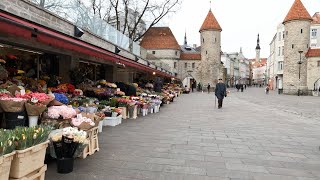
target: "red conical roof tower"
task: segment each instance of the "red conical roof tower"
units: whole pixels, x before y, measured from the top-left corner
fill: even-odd
[[[201,27],[199,31],[200,32],[204,30],[215,30],[222,31],[222,29],[219,24],[212,12],[211,9],[210,9]]]
[[[292,6],[283,22],[284,23],[294,20],[308,20],[312,21],[312,19],[310,15],[306,9],[301,1],[302,0],[295,0]]]

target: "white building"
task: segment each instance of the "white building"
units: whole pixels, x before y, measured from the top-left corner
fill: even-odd
[[[310,47],[313,48],[320,48],[320,13],[318,12],[314,14],[312,18],[313,20],[311,24],[310,33]]]

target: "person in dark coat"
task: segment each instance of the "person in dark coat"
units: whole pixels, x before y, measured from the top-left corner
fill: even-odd
[[[222,105],[224,97],[228,96],[227,95],[226,90],[226,86],[222,81],[222,79],[219,79],[219,81],[216,85],[215,92],[215,94],[218,100],[218,107],[219,109],[222,108]]]
[[[210,84],[208,82],[207,88],[209,94],[210,92]]]

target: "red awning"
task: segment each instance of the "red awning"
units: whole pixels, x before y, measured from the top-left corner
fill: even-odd
[[[28,22],[28,21],[0,11],[0,31],[4,32],[4,33],[24,38],[28,40],[32,39],[31,35],[35,28],[37,31],[37,37],[34,38],[39,42],[50,45],[55,47],[69,50],[93,56],[106,60],[106,61],[117,62],[124,64],[127,66],[139,69],[151,73],[155,72],[157,75],[169,78],[175,78],[175,77],[161,71],[152,68],[148,66],[144,65],[122,56],[116,54],[101,48],[64,34],[60,33],[48,28]]]

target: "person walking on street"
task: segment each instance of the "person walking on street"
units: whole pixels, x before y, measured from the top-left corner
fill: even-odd
[[[247,86],[247,85],[245,84],[244,86],[246,90]]]
[[[265,90],[266,94],[269,94],[269,86],[267,86]]]
[[[207,88],[209,94],[210,91],[210,86],[209,82]]]
[[[245,85],[241,84],[240,85],[241,92],[243,92],[244,88],[244,86]]]
[[[216,85],[215,92],[215,96],[217,97],[218,101],[218,109],[222,108],[223,101],[224,97],[227,97],[226,86],[222,81],[222,79],[219,79],[219,81]]]

